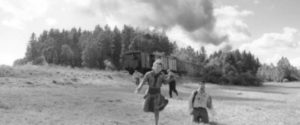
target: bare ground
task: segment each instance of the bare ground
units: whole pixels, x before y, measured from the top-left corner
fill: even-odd
[[[24,66],[22,67],[0,67],[0,124],[3,125],[152,125],[154,117],[152,113],[145,113],[142,111],[143,99],[143,94],[134,94],[135,85],[131,80],[129,75],[123,72],[109,72],[86,69],[74,69],[59,67],[46,67]],[[217,113],[212,124],[217,125],[300,125],[300,83],[266,83],[261,87],[248,87],[222,86],[210,84],[207,85],[207,91],[212,95],[215,108]],[[191,125],[190,116],[187,111],[187,99],[192,90],[196,89],[197,85],[192,83],[186,83],[178,85],[179,97],[170,100],[169,104],[166,108],[160,115],[160,125]],[[167,92],[168,88],[165,85],[162,93],[168,97]],[[144,90],[148,87],[144,86]]]

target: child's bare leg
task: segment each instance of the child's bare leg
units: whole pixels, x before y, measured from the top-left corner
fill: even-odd
[[[155,125],[158,125],[159,117],[159,111],[155,111],[154,113],[155,117]]]

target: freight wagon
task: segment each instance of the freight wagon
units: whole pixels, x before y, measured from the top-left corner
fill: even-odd
[[[197,75],[201,68],[200,66],[192,63],[177,59],[176,57],[168,56],[163,55],[165,54],[158,53],[154,53],[150,54],[148,53],[137,51],[132,51],[124,54],[122,58],[123,60],[123,68],[129,72],[131,74],[135,71],[133,70],[137,70],[143,74],[151,70],[153,62],[157,59],[161,59],[163,63],[163,71],[165,72],[169,69],[172,71],[181,75],[181,74],[192,75]]]

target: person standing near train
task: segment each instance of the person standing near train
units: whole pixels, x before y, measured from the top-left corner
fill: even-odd
[[[142,79],[143,75],[144,74],[140,73],[137,69],[135,69],[133,74],[132,75],[133,79],[135,82],[135,83],[137,87],[140,83],[140,79]]]
[[[146,94],[144,97],[145,101],[144,102],[144,112],[153,112],[155,117],[155,125],[158,125],[159,117],[159,112],[163,110],[166,106],[168,104],[168,100],[164,98],[164,97],[161,93],[161,88],[163,83],[166,83],[166,78],[164,74],[165,73],[160,72],[162,71],[162,63],[160,60],[156,60],[153,64],[152,70],[146,73],[142,81],[136,89],[135,93],[138,93],[146,82],[148,85],[148,89]]]
[[[176,80],[175,75],[170,69],[166,70],[168,71],[167,80],[168,78],[169,90],[169,95],[171,99],[172,97],[172,93],[174,92],[178,97],[178,91],[176,89]]]

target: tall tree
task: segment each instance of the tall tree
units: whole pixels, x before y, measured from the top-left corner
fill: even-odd
[[[112,61],[115,66],[119,69],[120,69],[120,57],[122,46],[122,39],[120,30],[116,27],[115,27],[113,32],[114,32],[112,48]]]
[[[129,46],[135,36],[135,32],[133,28],[133,27],[125,25],[124,25],[121,36],[122,38],[122,46],[121,55],[122,55],[127,51],[129,50]]]
[[[278,61],[277,66],[279,73],[279,80],[282,81],[284,80],[282,79],[286,79],[290,81],[299,80],[300,78],[298,71],[297,73],[297,68],[291,65],[289,61],[286,57],[283,57]]]
[[[32,33],[32,34],[30,38],[29,45],[28,43],[26,54],[26,58],[28,61],[32,61],[33,60],[39,56],[37,43],[37,39],[35,33]]]
[[[72,63],[73,63],[74,53],[70,46],[66,44],[62,45],[61,51],[62,49],[61,54],[62,60],[62,64],[66,65],[70,65],[73,66]]]
[[[88,42],[90,43],[88,44],[87,44],[82,52],[82,65],[86,67],[94,68],[98,68],[98,69],[102,67],[102,68],[104,67],[101,61],[101,57],[99,53],[100,53],[100,47],[97,43],[97,41],[93,40]]]

